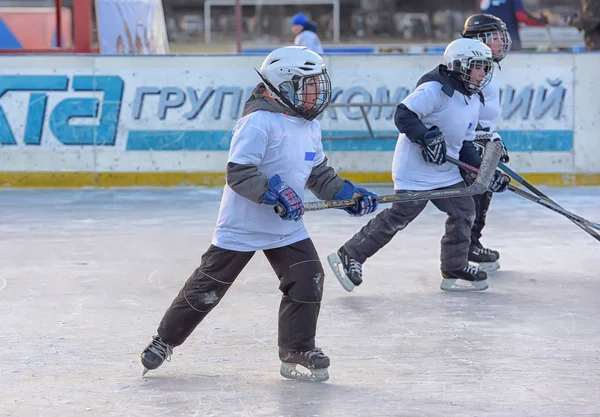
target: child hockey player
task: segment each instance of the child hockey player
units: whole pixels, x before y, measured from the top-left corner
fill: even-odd
[[[511,38],[503,21],[496,17],[488,14],[478,14],[470,16],[466,21],[462,35],[465,38],[479,39],[491,49],[495,68],[490,82],[482,89],[485,105],[481,107],[479,119],[475,137],[475,144],[481,151],[489,140],[501,140],[500,135],[495,132],[496,122],[500,114],[500,92],[498,76],[499,63],[511,49]],[[471,242],[469,250],[469,261],[479,264],[479,268],[487,272],[491,272],[500,268],[499,259],[500,255],[498,251],[485,248],[480,241],[486,218],[492,197],[492,191],[473,196],[475,205],[476,217],[471,232]],[[504,146],[505,151],[500,162],[509,162],[508,154]]]
[[[157,368],[171,355],[174,348],[182,344],[195,328],[220,301],[256,251],[263,251],[280,281],[279,287],[283,294],[279,310],[278,339],[281,375],[287,378],[327,381],[330,360],[315,344],[316,329],[323,289],[324,272],[316,250],[302,222],[304,187],[308,188],[320,199],[347,199],[356,197],[356,205],[343,210],[360,217],[377,209],[376,195],[339,177],[328,164],[322,148],[320,125],[315,119],[331,102],[331,85],[324,61],[320,56],[304,47],[293,46],[276,49],[266,57],[258,73],[262,79],[245,105],[243,116],[235,126],[226,170],[227,178],[212,244],[202,258],[200,266],[193,272],[162,318],[156,335],[140,356],[146,372]],[[286,211],[278,216],[274,210],[275,205],[283,206]],[[310,375],[296,369],[296,364],[308,368]]]
[[[489,81],[493,71],[492,54],[490,48],[478,40],[470,39],[460,39],[449,43],[444,54],[444,65],[440,65],[419,80],[415,91],[406,97],[396,110],[395,121],[400,133],[394,154],[392,172],[396,192],[466,187],[457,166],[446,162],[446,155],[459,159],[459,153],[479,156],[472,143],[483,97],[480,92]],[[422,212],[428,201],[394,203],[391,208],[382,211],[339,249],[328,257],[331,266],[343,287],[349,292],[362,282],[362,264],[390,241],[398,231],[402,230]],[[475,214],[473,200],[470,196],[431,200],[439,210],[447,213],[446,232],[441,242],[441,267],[442,277],[441,290],[462,291],[484,290],[488,288],[486,273],[468,263],[469,236]],[[502,192],[507,186],[508,177],[497,171],[490,189]]]

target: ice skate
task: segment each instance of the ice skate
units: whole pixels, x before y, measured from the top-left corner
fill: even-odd
[[[308,351],[298,352],[279,347],[279,357],[282,362],[280,372],[283,377],[291,379],[307,381],[323,382],[329,379],[328,368],[330,365],[330,360],[319,347]],[[309,373],[303,372],[297,369],[298,364],[310,372]]]
[[[329,255],[327,259],[329,264],[341,285],[346,291],[351,292],[354,288],[362,283],[362,264],[348,255],[343,246],[336,252]]]
[[[469,262],[476,263],[481,271],[490,272],[497,271],[500,267],[499,260],[499,252],[484,247],[479,243],[471,245],[469,251],[468,258]]]
[[[143,376],[150,370],[157,369],[165,360],[170,362],[170,358],[173,352],[173,347],[161,340],[160,336],[153,336],[153,339],[144,350],[141,355],[141,361],[144,367]]]
[[[445,291],[482,291],[488,289],[487,278],[487,273],[470,264],[461,270],[449,271],[442,271],[443,279],[440,288]]]

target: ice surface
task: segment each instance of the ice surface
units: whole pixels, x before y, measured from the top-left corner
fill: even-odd
[[[171,361],[142,379],[139,355],[153,335],[163,313],[210,243],[221,190],[194,188],[175,189],[75,190],[1,190],[0,198],[0,416],[544,416],[599,416],[600,408],[600,243],[559,215],[507,192],[494,198],[483,243],[501,251],[502,269],[490,277],[490,289],[481,293],[445,293],[439,290],[439,245],[445,217],[431,206],[412,224],[364,265],[365,282],[351,294],[344,292],[328,268],[317,342],[331,358],[330,381],[322,384],[293,382],[280,377],[276,343],[277,310],[280,296],[276,278],[262,254],[257,254],[221,303],[175,353]],[[306,213],[306,223],[323,260],[368,220],[353,218],[338,210]],[[542,189],[566,208],[594,221],[600,221],[600,188]],[[389,187],[378,187],[378,192],[390,192]]]

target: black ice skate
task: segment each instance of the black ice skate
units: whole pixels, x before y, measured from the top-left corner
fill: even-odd
[[[329,379],[328,368],[330,365],[330,360],[319,347],[308,351],[298,352],[279,347],[279,357],[282,362],[280,370],[280,374],[285,378],[308,381],[323,382]],[[307,369],[311,373],[303,373],[297,369],[297,364]]]
[[[499,252],[494,250],[489,249],[482,246],[478,241],[477,243],[472,244],[469,250],[468,258],[469,262],[472,262],[478,264],[479,269],[486,272],[492,272],[497,270],[501,267],[498,260],[500,256]]]
[[[149,344],[144,350],[141,355],[141,361],[145,369],[142,374],[143,377],[149,370],[157,369],[165,360],[170,362],[170,358],[173,352],[173,347],[161,340],[160,336],[153,336],[153,340]]]
[[[340,283],[346,291],[351,292],[354,288],[362,283],[362,264],[348,255],[343,246],[336,252],[329,255],[327,259],[329,264]]]
[[[443,279],[440,288],[445,291],[482,291],[488,288],[486,272],[480,270],[475,266],[469,265],[462,269],[454,271],[442,271]]]

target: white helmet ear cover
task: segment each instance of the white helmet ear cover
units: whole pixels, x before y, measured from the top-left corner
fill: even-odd
[[[298,103],[298,99],[296,93],[296,89],[293,82],[289,81],[284,81],[279,85],[279,89],[280,93],[286,97],[289,101],[295,105],[299,104]]]
[[[279,89],[273,85],[270,81],[261,74],[261,72],[255,69],[258,74],[265,84],[267,90],[273,97],[275,99],[282,101],[284,105],[288,107],[294,111],[295,107],[294,101],[296,101],[295,96],[296,96],[291,82],[282,82]]]

